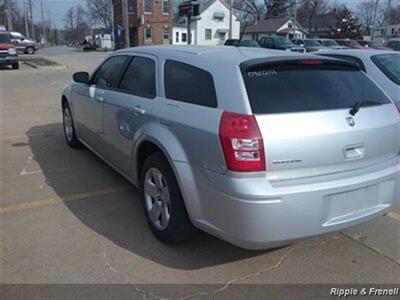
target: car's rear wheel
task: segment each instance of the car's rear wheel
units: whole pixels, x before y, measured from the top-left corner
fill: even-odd
[[[83,146],[81,142],[78,139],[75,132],[75,129],[73,121],[71,112],[69,107],[68,104],[64,104],[63,107],[63,122],[64,134],[67,142],[70,147],[75,148],[80,148]]]
[[[16,69],[14,70],[19,69],[19,63],[13,63],[12,65],[12,69]]]
[[[28,48],[27,46],[25,50],[26,54],[30,54],[30,55],[35,53],[35,51],[34,47],[29,46]]]
[[[162,242],[166,244],[178,244],[191,238],[195,230],[188,216],[185,206],[184,201],[174,174],[172,169],[164,155],[160,152],[156,152],[148,157],[145,162],[142,170],[141,179],[141,183],[144,208],[148,223],[154,235]]]

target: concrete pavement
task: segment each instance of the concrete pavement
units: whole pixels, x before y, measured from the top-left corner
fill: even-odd
[[[32,69],[25,67],[18,71],[0,70],[0,90],[1,120],[0,127],[1,233],[0,238],[1,272],[0,283],[25,283],[64,284],[83,283],[102,284],[115,283],[136,285],[141,284],[216,284],[217,286],[197,286],[193,298],[201,297],[210,298],[216,289],[224,289],[218,293],[221,297],[233,285],[244,283],[277,283],[281,284],[294,283],[343,284],[349,283],[372,284],[385,283],[400,284],[400,217],[398,208],[389,215],[343,232],[309,239],[281,249],[265,251],[249,251],[238,248],[205,234],[200,234],[191,242],[175,247],[168,247],[158,242],[151,234],[145,222],[138,191],[128,182],[88,150],[72,150],[65,143],[62,131],[60,103],[61,91],[70,79],[73,72],[84,70],[92,71],[108,53],[85,53],[66,48],[48,48],[37,53],[68,66],[68,70],[48,71]],[[165,296],[164,292],[149,286],[149,290],[156,296]],[[177,296],[189,295],[193,291],[181,291]]]

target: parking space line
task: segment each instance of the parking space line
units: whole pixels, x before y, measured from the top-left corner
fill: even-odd
[[[103,196],[117,193],[119,192],[128,190],[128,187],[114,187],[116,188],[111,188],[99,190],[91,192],[85,192],[66,196],[62,197],[57,197],[46,199],[28,202],[23,203],[4,207],[0,207],[0,215],[4,214],[20,212],[25,210],[47,206],[77,200],[82,200],[87,199],[98,196]]]
[[[400,221],[400,214],[399,214],[395,212],[390,212],[386,215],[389,217],[395,220]]]

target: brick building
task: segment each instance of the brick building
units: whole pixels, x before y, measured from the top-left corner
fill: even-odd
[[[131,47],[143,45],[162,44],[170,44],[172,35],[172,19],[173,15],[172,8],[173,0],[127,0],[128,4],[129,26],[130,45]],[[114,25],[117,32],[119,28],[123,28],[123,8],[121,0],[112,0],[113,4],[114,20]],[[115,36],[116,48],[122,48],[124,45],[124,37],[122,33],[120,36]]]

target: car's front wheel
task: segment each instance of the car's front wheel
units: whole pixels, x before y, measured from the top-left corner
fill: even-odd
[[[12,69],[17,70],[15,69],[19,69],[19,63],[13,63],[12,65]]]
[[[31,55],[35,53],[35,49],[36,48],[30,46],[26,47],[26,51],[25,49],[26,54],[30,54]]]
[[[78,139],[75,132],[75,129],[73,121],[71,112],[69,107],[68,104],[63,104],[63,124],[64,134],[67,142],[70,147],[75,148],[81,148],[82,144]]]
[[[142,170],[141,179],[141,183],[145,214],[150,227],[154,235],[162,242],[166,244],[177,244],[189,239],[192,237],[195,230],[188,216],[182,195],[173,171],[164,155],[160,152],[156,152],[148,157],[145,162]]]

